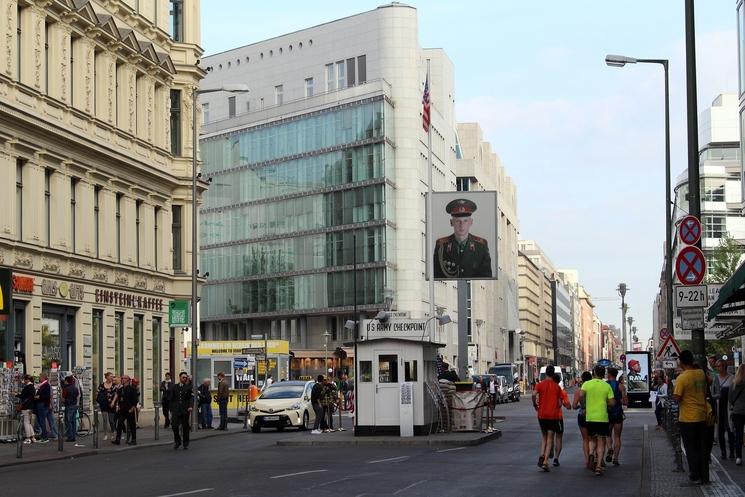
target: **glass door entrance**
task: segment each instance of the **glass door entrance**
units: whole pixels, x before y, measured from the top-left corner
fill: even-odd
[[[71,370],[75,365],[75,309],[71,308],[44,306],[42,314],[42,371],[47,372],[54,367],[63,370]]]

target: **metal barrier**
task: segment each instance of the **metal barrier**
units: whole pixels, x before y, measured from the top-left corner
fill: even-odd
[[[99,447],[98,427],[99,425],[99,416],[100,412],[97,406],[94,405],[93,412],[93,441],[93,448],[98,449]]]
[[[16,458],[23,458],[23,445],[25,436],[23,424],[23,416],[22,413],[19,417],[18,426],[16,434]]]
[[[682,449],[680,433],[678,421],[679,411],[679,404],[673,400],[667,399],[663,401],[664,403],[664,409],[663,426],[674,449],[674,454],[675,472],[683,472],[684,470],[682,460]]]
[[[58,444],[58,452],[62,452],[64,447],[64,443],[63,441],[65,437],[66,433],[64,428],[63,417],[63,411],[61,408],[58,412],[57,422],[57,426],[58,438],[57,436]]]

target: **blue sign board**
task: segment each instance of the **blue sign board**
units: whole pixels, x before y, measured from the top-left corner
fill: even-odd
[[[237,357],[233,359],[234,368],[239,369],[248,367],[248,359],[244,357]]]

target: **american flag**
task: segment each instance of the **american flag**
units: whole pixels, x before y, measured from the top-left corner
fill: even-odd
[[[423,129],[427,132],[429,132],[430,124],[430,97],[428,77],[428,74],[425,83],[423,98],[422,102],[423,104]]]

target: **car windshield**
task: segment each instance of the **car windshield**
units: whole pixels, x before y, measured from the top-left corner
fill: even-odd
[[[260,399],[284,399],[301,398],[305,388],[304,385],[283,385],[273,385],[269,387],[261,394]]]

